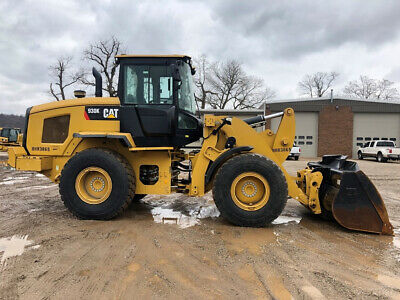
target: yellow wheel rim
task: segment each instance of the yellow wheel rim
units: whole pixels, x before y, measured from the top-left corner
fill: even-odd
[[[75,187],[77,193],[81,200],[89,204],[99,204],[103,202],[108,198],[111,193],[112,189],[112,183],[111,178],[107,172],[101,168],[95,167],[88,167],[81,171],[76,178]]]
[[[265,178],[261,175],[257,173],[253,172],[245,172],[236,177],[231,186],[231,196],[236,205],[241,208],[248,211],[253,211],[258,210],[265,206],[269,199],[270,193],[270,188],[268,183]]]

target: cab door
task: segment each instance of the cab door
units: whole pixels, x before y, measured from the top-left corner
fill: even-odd
[[[139,65],[125,65],[123,70],[124,74],[124,92],[121,110],[121,131],[131,133],[135,141],[138,146],[171,146],[171,138],[175,135],[176,119],[176,108],[174,96],[174,80],[172,76],[171,69],[168,65]]]

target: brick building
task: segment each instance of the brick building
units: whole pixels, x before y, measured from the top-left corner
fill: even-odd
[[[339,97],[323,98],[297,99],[275,101],[267,103],[262,106],[266,114],[278,112],[290,107],[295,110],[296,118],[296,136],[295,141],[302,149],[302,157],[312,157],[321,156],[327,154],[344,154],[350,157],[356,157],[357,147],[370,140],[385,139],[395,141],[398,146],[400,142],[400,103],[386,103],[375,101],[355,99]],[[273,119],[270,125],[271,129],[275,130],[279,124],[279,119]]]

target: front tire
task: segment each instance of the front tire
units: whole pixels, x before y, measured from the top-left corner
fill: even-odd
[[[59,188],[62,200],[70,212],[79,218],[84,219],[107,220],[115,217],[123,212],[129,205],[134,196],[135,188],[135,178],[134,173],[130,165],[122,156],[115,152],[105,149],[88,149],[74,155],[67,163],[62,171],[61,175]]]
[[[358,151],[358,158],[359,160],[363,160],[363,155],[361,151]]]
[[[234,224],[239,226],[256,227],[263,227],[270,223],[280,215],[286,204],[288,196],[288,190],[285,177],[281,169],[271,160],[263,156],[249,153],[236,156],[230,159],[221,166],[216,175],[213,188],[213,195],[215,203],[221,214],[225,219]]]

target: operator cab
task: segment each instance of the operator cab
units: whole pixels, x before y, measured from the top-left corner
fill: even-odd
[[[164,146],[181,147],[198,140],[202,137],[202,121],[196,117],[196,104],[194,94],[194,85],[192,77],[195,72],[192,66],[190,57],[182,55],[148,56],[128,55],[118,55],[116,60],[120,65],[118,96],[121,102],[121,109],[120,118],[121,132],[127,132],[131,133],[137,146],[142,147],[148,146],[153,147],[160,147]]]
[[[20,133],[20,129],[14,128],[2,128],[0,131],[0,137],[3,137],[8,139],[8,142],[17,142],[19,133]]]

